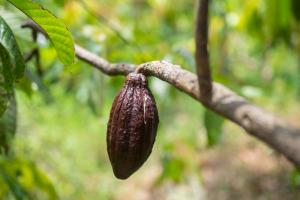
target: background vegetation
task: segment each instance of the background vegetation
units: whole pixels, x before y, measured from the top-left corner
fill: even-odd
[[[142,168],[126,181],[117,180],[113,175],[106,150],[106,126],[112,101],[124,82],[124,77],[109,77],[78,60],[73,65],[63,65],[58,59],[53,47],[47,39],[39,35],[36,43],[32,41],[31,32],[20,27],[27,17],[6,1],[1,0],[0,5],[0,14],[10,26],[24,54],[39,46],[42,71],[42,76],[38,71],[34,59],[26,64],[25,77],[16,84],[17,116],[17,128],[16,135],[12,142],[10,156],[0,156],[0,199],[125,199],[167,199],[298,199],[300,194],[299,188],[300,176],[286,160],[244,133],[240,128],[206,110],[197,102],[158,79],[150,78],[150,85],[158,105],[160,120],[158,134],[152,155]],[[260,105],[285,117],[294,124],[299,124],[300,96],[300,3],[296,0],[214,0],[210,7],[210,43],[211,61],[214,80],[223,83],[245,97]],[[195,71],[194,54],[194,25],[196,1],[188,0],[141,0],[64,0],[43,0],[38,2],[53,13],[65,23],[71,32],[75,42],[113,62],[141,63],[146,61],[163,59],[183,66],[190,71]]]

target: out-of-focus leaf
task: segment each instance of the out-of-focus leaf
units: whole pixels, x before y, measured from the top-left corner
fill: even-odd
[[[2,148],[6,154],[7,153],[8,153],[11,141],[15,134],[16,130],[17,122],[16,124],[17,118],[17,107],[16,100],[14,95],[11,95],[9,102],[9,105],[7,109],[3,115],[0,119],[0,153],[2,153]]]
[[[241,88],[241,93],[245,96],[249,98],[255,98],[260,97],[262,96],[262,92],[260,88],[252,86],[245,86]]]
[[[10,59],[12,64],[13,69],[12,74],[14,79],[17,79],[22,77],[24,73],[25,65],[22,54],[17,43],[12,31],[8,25],[2,17],[0,15],[0,43],[2,46],[9,54]]]
[[[6,183],[14,197],[18,200],[28,199],[28,195],[23,187],[13,178],[8,174],[7,174],[5,170],[4,171],[0,165],[0,174],[1,174],[3,179]]]
[[[277,38],[286,38],[290,36],[290,26],[292,13],[291,8],[291,0],[284,0],[286,1],[278,0],[266,0],[265,3],[266,8],[265,19],[265,23],[267,30],[271,35],[272,37]]]
[[[300,174],[299,170],[295,169],[291,172],[290,176],[290,180],[293,187],[297,187],[300,186]]]
[[[300,20],[300,11],[299,13],[300,7],[300,1],[298,0],[292,0],[292,7],[293,13],[295,17],[299,22]]]
[[[25,72],[25,76],[24,76],[18,81],[17,88],[18,89],[22,90],[28,97],[31,97],[33,93],[32,84],[32,80],[30,80],[30,79],[26,74]]]
[[[49,103],[53,101],[53,99],[50,91],[47,84],[44,83],[43,79],[41,79],[41,77],[34,73],[30,70],[25,70],[25,75],[28,80],[30,83],[35,85],[35,89],[38,90],[39,90],[45,101],[45,102]],[[30,88],[33,90],[33,87]]]
[[[24,13],[34,21],[45,30],[54,46],[58,54],[59,59],[65,64],[68,65],[73,63],[75,58],[74,43],[71,34],[68,30],[63,22],[47,10],[43,8],[38,4],[27,0],[26,1],[22,0],[9,0],[12,4]]]
[[[60,6],[64,6],[66,4],[67,0],[54,0],[55,3]]]
[[[103,105],[103,91],[99,92],[98,88],[102,86],[103,88],[103,77],[98,73],[94,73],[92,72],[88,77],[88,78],[81,83],[77,92],[76,96],[78,100],[82,103],[87,105],[91,110],[96,115],[100,113]]]
[[[224,122],[224,118],[209,110],[206,110],[204,114],[204,125],[206,130],[207,136],[207,142],[208,146],[212,146],[219,143],[220,140],[222,135],[222,129]]]
[[[45,199],[54,200],[58,199],[56,192],[51,182],[46,175],[40,170],[37,167],[34,163],[20,158],[0,156],[0,182],[5,183],[9,189],[9,190],[13,194],[16,199]],[[1,194],[3,192],[0,187]]]
[[[161,175],[156,182],[157,186],[158,185],[166,179],[169,179],[175,182],[180,182],[184,176],[183,175],[185,168],[185,161],[180,158],[176,158],[175,156],[171,155],[168,154],[162,158],[162,161],[163,171]]]

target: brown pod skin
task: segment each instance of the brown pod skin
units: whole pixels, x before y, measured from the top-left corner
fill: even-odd
[[[126,179],[136,171],[146,161],[152,150],[156,135],[158,123],[159,121],[157,107],[153,96],[150,90],[149,90],[146,77],[142,74],[133,72],[127,75],[125,84],[115,99],[112,106],[107,129],[107,149],[109,157],[115,176],[120,179]]]

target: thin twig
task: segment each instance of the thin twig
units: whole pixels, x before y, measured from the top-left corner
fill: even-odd
[[[211,78],[210,65],[208,47],[208,20],[209,10],[208,8],[209,4],[209,0],[199,0],[198,11],[197,10],[196,30],[195,37],[196,47],[196,51],[195,56],[196,64],[198,79],[201,95],[205,101],[210,101],[212,93],[212,82]]]
[[[43,76],[43,71],[42,66],[40,60],[40,55],[39,48],[35,48],[34,54],[35,60],[35,64],[38,75],[41,77]],[[33,40],[36,44],[37,41],[38,33],[36,30],[32,30],[32,36]]]

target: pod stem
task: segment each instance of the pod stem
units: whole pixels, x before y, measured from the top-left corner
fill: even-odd
[[[142,65],[138,65],[135,70],[134,72],[137,73],[143,73],[143,66]]]

